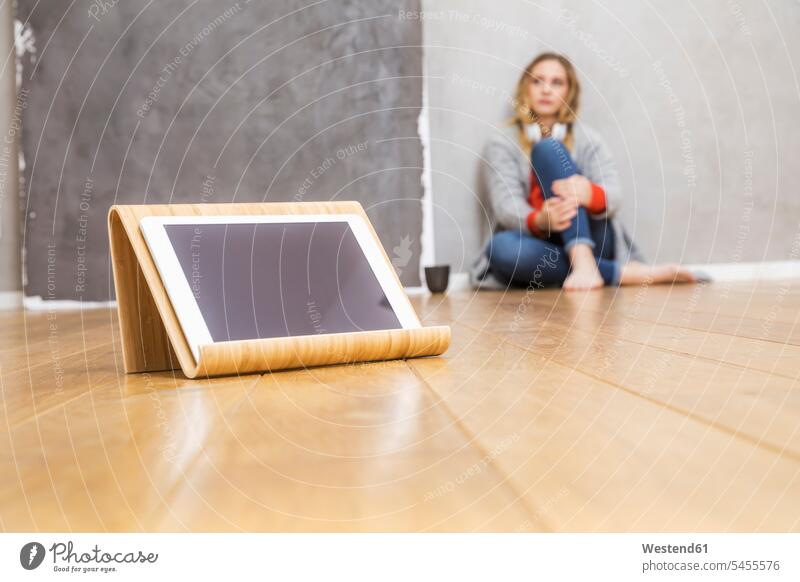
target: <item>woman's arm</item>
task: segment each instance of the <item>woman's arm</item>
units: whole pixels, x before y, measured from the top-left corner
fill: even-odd
[[[486,183],[488,191],[489,202],[495,219],[503,229],[522,231],[527,233],[531,231],[528,220],[533,215],[533,209],[528,200],[529,193],[525,191],[525,185],[520,179],[518,155],[521,155],[515,144],[497,138],[489,142],[486,151],[486,159],[488,166],[486,173]]]
[[[605,191],[600,185],[592,182],[586,177],[580,174],[575,174],[569,177],[553,181],[551,188],[554,194],[561,198],[569,200],[574,200],[578,205],[583,206],[591,213],[598,214],[605,212],[606,208]]]
[[[553,193],[562,198],[573,199],[581,206],[585,207],[590,214],[611,217],[618,210],[620,199],[619,178],[613,158],[608,147],[596,132],[583,127],[579,135],[580,139],[576,153],[576,159],[583,172],[566,178],[554,181],[551,186]]]
[[[589,151],[582,169],[585,176],[590,182],[602,188],[605,199],[605,216],[613,217],[620,207],[622,196],[620,179],[613,156],[610,149],[602,138],[594,132],[587,134]]]

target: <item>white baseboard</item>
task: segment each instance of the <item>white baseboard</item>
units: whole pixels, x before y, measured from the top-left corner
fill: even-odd
[[[686,265],[687,269],[704,273],[710,276],[714,282],[758,281],[800,278],[800,261],[769,261],[758,263],[719,263]]]
[[[715,282],[737,282],[779,280],[790,279],[800,279],[800,261],[768,261],[759,263],[726,263],[694,264],[684,265],[691,271],[708,275]],[[469,274],[465,272],[451,274],[448,291],[457,291],[469,288]],[[429,290],[424,286],[407,287],[406,292],[410,295],[418,295],[427,294]]]
[[[60,311],[69,310],[80,310],[104,308],[113,308],[117,306],[116,301],[90,301],[68,300],[45,300],[40,296],[26,296],[23,300],[24,308],[29,311],[51,311],[56,310]]]
[[[768,261],[760,263],[718,263],[685,265],[688,269],[709,275],[714,282],[735,282],[800,279],[800,261]],[[116,301],[95,302],[67,300],[45,300],[38,296],[23,297],[21,292],[0,292],[0,310],[16,309],[24,306],[25,310],[35,311],[91,309],[116,307]],[[470,288],[468,272],[460,272],[451,274],[448,291],[452,292]],[[425,286],[405,287],[406,293],[411,296],[423,295],[429,293]]]
[[[22,291],[2,291],[0,294],[0,310],[13,310],[20,309],[23,304],[23,296]]]

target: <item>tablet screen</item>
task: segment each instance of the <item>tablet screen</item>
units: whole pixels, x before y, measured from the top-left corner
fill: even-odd
[[[333,222],[243,223],[221,224],[164,224],[165,230],[213,340],[224,341],[391,329],[402,327],[347,221]]]

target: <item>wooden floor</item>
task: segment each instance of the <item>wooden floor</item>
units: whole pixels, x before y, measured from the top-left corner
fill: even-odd
[[[493,530],[514,531],[800,531],[800,340],[800,282],[612,289],[569,296],[557,291],[459,293],[414,299],[425,324],[452,324],[453,345],[445,357],[198,381],[185,380],[179,373],[123,374],[114,312],[104,311],[0,314],[0,415],[0,530],[215,531]]]

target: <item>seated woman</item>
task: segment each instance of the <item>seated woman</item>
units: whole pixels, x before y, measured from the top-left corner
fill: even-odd
[[[565,290],[587,290],[607,286],[652,283],[695,282],[695,275],[675,264],[648,266],[637,260],[637,253],[619,225],[615,225],[613,219],[621,201],[619,178],[609,149],[597,133],[577,120],[580,88],[574,68],[565,57],[551,52],[540,55],[526,68],[517,85],[515,114],[506,133],[493,138],[487,149],[489,199],[496,223],[493,235],[473,267],[470,277],[475,287],[542,286],[562,285]]]

